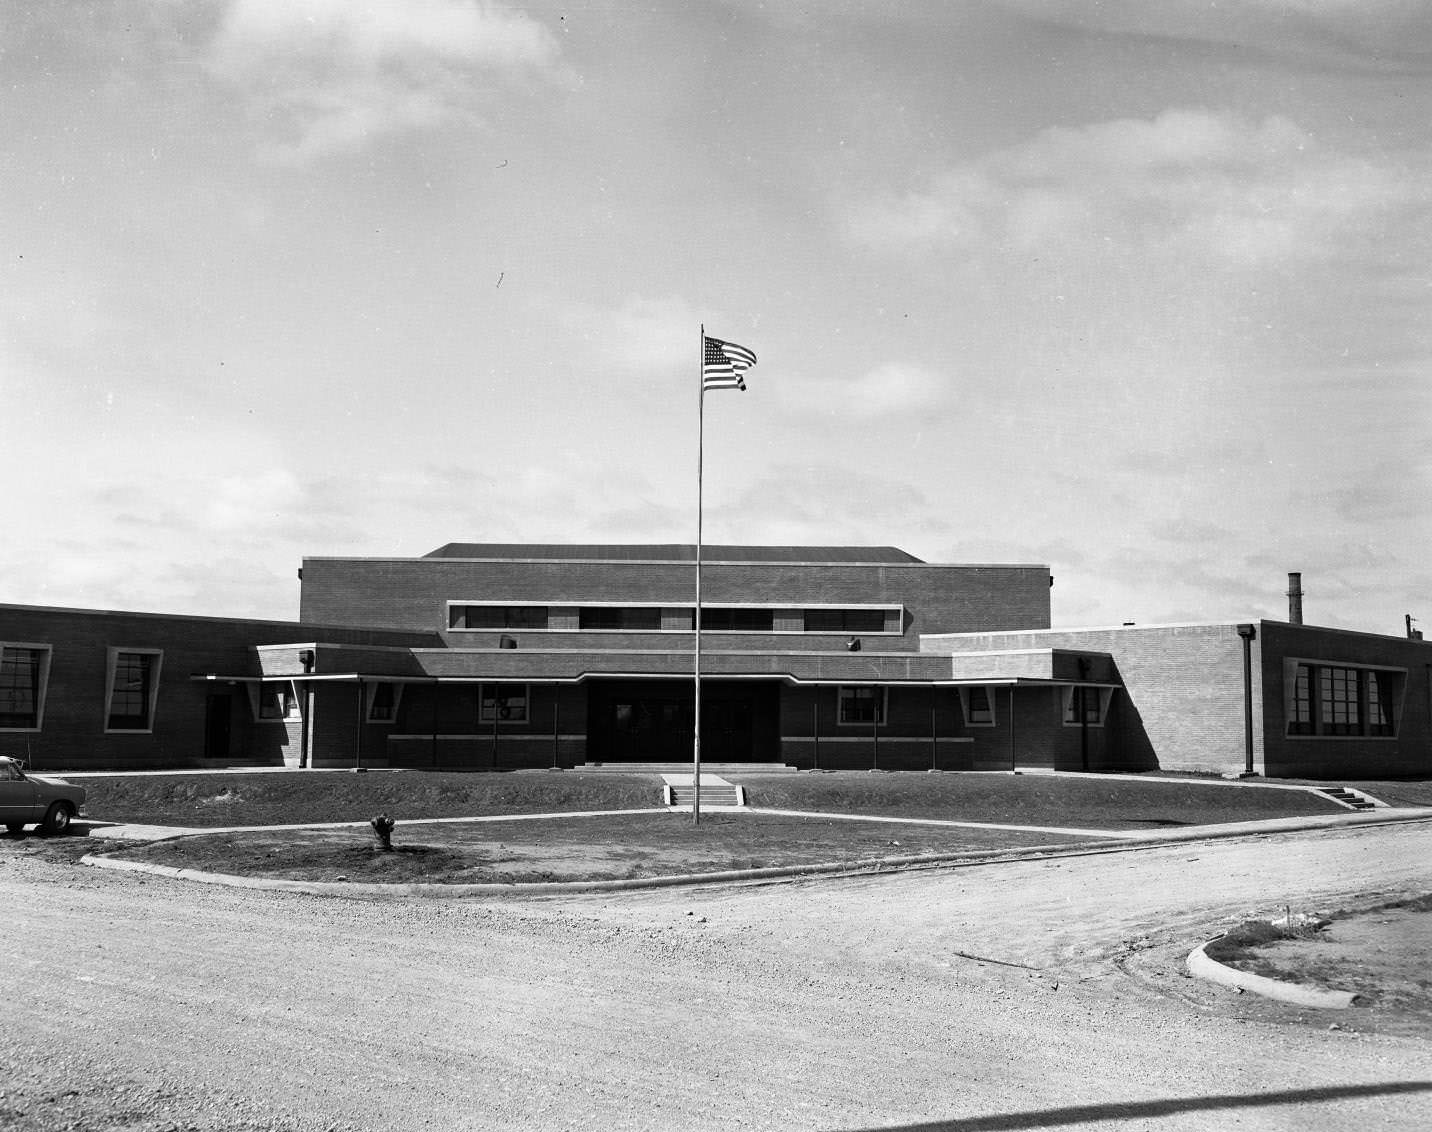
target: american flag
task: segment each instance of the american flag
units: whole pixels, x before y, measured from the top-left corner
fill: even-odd
[[[703,378],[703,390],[734,388],[744,391],[746,387],[743,377],[745,371],[756,364],[757,357],[749,348],[704,335]]]

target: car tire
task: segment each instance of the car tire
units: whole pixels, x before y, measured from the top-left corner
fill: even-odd
[[[9,833],[14,834],[19,834],[23,831],[24,823],[20,822],[8,822],[4,824]]]
[[[68,831],[73,815],[73,809],[68,803],[58,802],[53,804],[47,812],[42,825],[42,829],[46,834],[55,835],[63,834]]]

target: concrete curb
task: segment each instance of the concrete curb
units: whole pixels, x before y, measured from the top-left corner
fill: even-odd
[[[1196,977],[1249,991],[1261,996],[1308,1008],[1321,1009],[1345,1009],[1352,1006],[1356,997],[1354,992],[1321,989],[1277,980],[1232,968],[1206,956],[1205,949],[1213,940],[1201,945],[1188,955],[1186,962],[1189,972]]]

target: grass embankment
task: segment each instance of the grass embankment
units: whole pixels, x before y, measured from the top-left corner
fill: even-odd
[[[398,820],[393,852],[382,852],[368,828],[220,834],[115,850],[122,854],[178,867],[290,879],[456,883],[626,878],[1014,849],[1077,843],[1083,835],[710,811],[694,826],[689,815],[663,813],[433,825],[430,819],[645,809],[661,804],[660,779],[654,775],[555,773],[475,774],[424,772],[352,774],[280,772],[90,779],[88,812],[95,818],[150,824],[212,827],[367,821],[380,811]],[[1313,794],[1212,784],[993,775],[847,774],[738,776],[753,807],[901,819],[932,819],[1067,829],[1149,829],[1344,811]]]
[[[440,818],[637,809],[661,805],[661,781],[658,775],[567,772],[476,773],[421,771],[355,773],[278,771],[270,773],[228,773],[85,778],[87,815],[103,821],[196,827],[247,826],[363,821],[382,811],[400,822]],[[836,772],[829,774],[732,775],[731,779],[747,787],[748,804],[761,808],[1052,827],[1132,830],[1347,812],[1332,801],[1312,793],[1193,781],[1175,782],[1027,775]]]
[[[110,822],[195,827],[230,827],[364,821],[381,812],[403,823],[421,819],[536,813],[635,809],[661,805],[660,779],[655,776],[564,773],[371,772],[367,773],[279,771],[268,773],[94,777],[82,780],[87,792],[85,811],[89,817]]]
[[[1129,830],[1167,828],[1348,812],[1328,798],[1302,791],[1268,789],[1217,782],[1171,782],[1036,775],[869,773],[849,773],[802,775],[735,776],[731,779],[747,786],[749,804],[765,808],[926,818],[1066,828]]]

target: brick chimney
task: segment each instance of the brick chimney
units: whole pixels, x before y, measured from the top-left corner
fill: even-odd
[[[1303,591],[1301,581],[1301,573],[1291,571],[1288,575],[1288,619],[1291,624],[1299,625],[1303,624],[1303,612],[1302,607]]]

